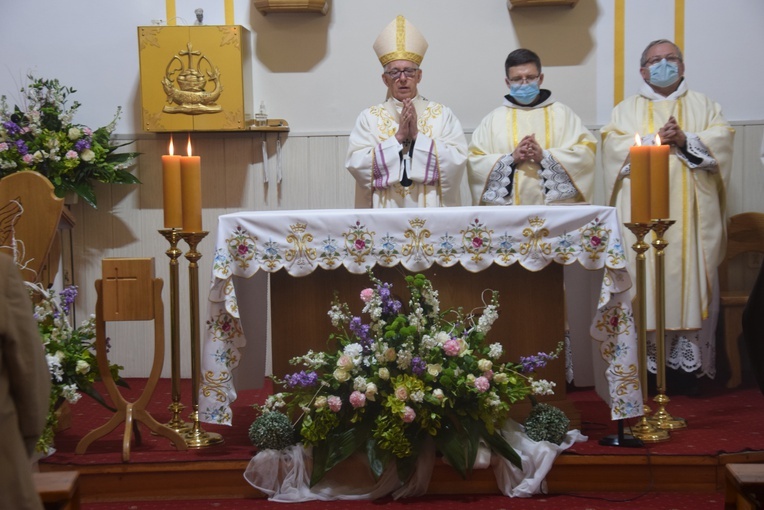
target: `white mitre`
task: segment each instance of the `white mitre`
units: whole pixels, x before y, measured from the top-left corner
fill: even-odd
[[[413,62],[420,66],[428,46],[428,44],[419,30],[401,15],[399,15],[380,33],[373,46],[374,50],[383,66],[395,60],[405,60]]]

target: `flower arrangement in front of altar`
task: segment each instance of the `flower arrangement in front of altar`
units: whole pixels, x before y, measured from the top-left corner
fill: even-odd
[[[53,290],[47,290],[38,284],[29,284],[31,296],[35,302],[34,314],[45,349],[46,358],[51,377],[51,389],[48,414],[44,430],[36,446],[36,450],[44,454],[52,453],[55,432],[58,425],[58,409],[64,401],[74,404],[81,398],[83,393],[90,396],[109,409],[113,410],[96,390],[93,384],[100,379],[95,350],[95,318],[92,314],[77,327],[71,325],[69,317],[71,308],[77,294],[77,286],[69,286],[58,294]],[[119,372],[123,367],[111,363],[110,368],[114,381],[123,386],[127,385],[119,376]]]
[[[421,442],[429,436],[449,463],[464,476],[473,466],[481,440],[520,468],[520,458],[499,432],[507,419],[512,404],[532,394],[551,394],[555,383],[533,379],[529,373],[559,356],[562,346],[557,351],[524,358],[517,364],[501,360],[504,350],[500,343],[487,343],[486,337],[498,315],[498,293],[494,292],[480,314],[465,313],[460,309],[441,310],[438,293],[427,278],[420,274],[405,276],[410,296],[407,307],[393,295],[391,284],[382,282],[369,273],[374,286],[362,291],[363,312],[371,318],[366,324],[360,316],[352,316],[348,305],[335,300],[328,315],[339,332],[329,337],[338,350],[331,352],[309,352],[290,361],[303,369],[274,381],[286,390],[270,396],[263,406],[255,406],[262,414],[257,420],[266,420],[269,414],[280,412],[291,418],[299,442],[312,447],[311,486],[321,480],[326,472],[358,450],[364,452],[376,478],[394,460],[400,481],[405,481],[413,469]],[[290,444],[293,431],[278,420],[270,420],[275,425],[267,434],[254,424],[258,436],[268,439],[254,444],[260,448],[283,448]]]
[[[76,101],[68,105],[69,96],[77,91],[72,88],[64,86],[56,79],[43,79],[28,75],[30,83],[21,89],[21,104],[10,108],[5,95],[0,98],[0,178],[19,171],[32,170],[39,172],[49,179],[53,185],[57,196],[63,197],[68,193],[77,194],[95,208],[97,203],[94,187],[94,182],[132,184],[141,183],[128,169],[138,154],[134,152],[117,152],[118,149],[131,143],[115,144],[111,139],[121,112],[119,107],[113,119],[108,125],[93,130],[86,126],[74,122],[74,117],[81,104]]]

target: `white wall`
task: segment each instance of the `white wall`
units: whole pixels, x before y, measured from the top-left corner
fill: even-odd
[[[613,62],[614,0],[580,0],[575,8],[553,7],[508,10],[504,0],[332,0],[327,16],[311,14],[271,14],[263,17],[250,1],[236,0],[234,21],[250,30],[253,41],[253,105],[264,99],[271,116],[287,119],[294,134],[349,133],[359,110],[384,96],[379,66],[371,46],[378,32],[398,14],[405,14],[427,37],[430,47],[423,63],[422,93],[453,108],[467,131],[472,131],[484,114],[497,105],[504,93],[503,62],[508,52],[520,46],[532,48],[541,55],[547,84],[562,101],[576,110],[588,126],[606,124],[613,104]],[[118,104],[126,109],[117,131],[122,134],[139,133],[139,108],[137,27],[166,18],[165,3],[160,0],[67,0],[5,1],[0,19],[0,45],[4,56],[0,72],[0,92],[13,96],[30,70],[43,77],[56,77],[79,90],[76,96],[83,104],[79,121],[92,126],[106,124]],[[758,28],[764,17],[764,3],[760,0],[686,0],[685,25],[685,50],[689,85],[718,99],[730,121],[764,120],[764,104],[760,85],[764,80],[760,55],[750,55],[764,47],[764,32]],[[626,0],[625,20],[625,95],[633,93],[638,85],[638,58],[646,43],[659,37],[674,38],[674,2],[667,0]],[[223,0],[177,0],[178,24],[194,22],[193,8],[203,6],[207,23],[224,22]]]

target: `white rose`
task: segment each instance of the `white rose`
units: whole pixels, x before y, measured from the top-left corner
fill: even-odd
[[[69,139],[73,141],[79,139],[81,136],[81,131],[79,128],[75,127],[70,127],[67,135]]]
[[[95,156],[95,153],[90,149],[84,149],[80,155],[81,159],[86,162],[89,162],[93,160]]]
[[[428,373],[434,377],[438,376],[442,370],[442,365],[440,364],[429,364],[428,363],[427,368]]]
[[[334,379],[338,381],[339,382],[345,382],[349,380],[350,376],[349,372],[346,371],[339,368],[334,371],[333,375]]]
[[[482,359],[478,361],[478,367],[480,371],[485,372],[492,369],[492,363],[490,360],[486,359]]]
[[[384,368],[380,368],[378,374],[380,378],[384,380],[388,380],[390,376],[389,370],[388,369],[383,367]]]
[[[83,360],[78,360],[76,364],[76,372],[82,374],[87,374],[90,370],[90,364]]]

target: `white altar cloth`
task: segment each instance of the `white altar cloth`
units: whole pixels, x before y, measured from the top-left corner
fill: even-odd
[[[604,269],[597,311],[591,321],[590,335],[599,343],[599,352],[604,362],[607,394],[599,394],[610,406],[613,420],[643,415],[642,393],[639,379],[637,334],[628,291],[631,285],[618,218],[613,207],[581,205],[569,206],[462,207],[415,209],[367,209],[241,212],[220,216],[212,271],[206,337],[202,348],[199,419],[205,423],[232,424],[231,404],[237,397],[231,373],[240,361],[240,350],[246,343],[241,322],[253,321],[251,313],[239,310],[233,277],[257,278],[259,306],[265,307],[267,287],[266,273],[284,270],[293,276],[304,276],[319,268],[330,270],[343,266],[351,273],[362,274],[375,265],[390,267],[400,265],[411,271],[422,271],[436,264],[444,267],[459,264],[469,272],[478,272],[494,264],[505,266],[518,264],[531,271],[537,271],[552,263],[567,265],[577,263],[589,270]],[[265,372],[265,324],[255,324],[262,337],[256,366],[247,369]]]

